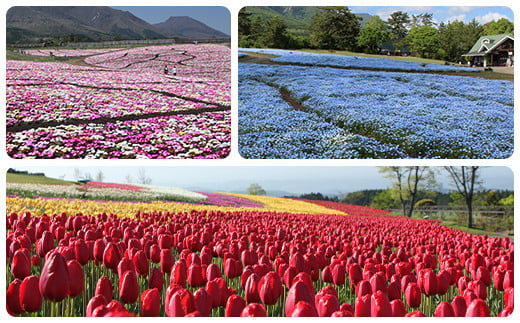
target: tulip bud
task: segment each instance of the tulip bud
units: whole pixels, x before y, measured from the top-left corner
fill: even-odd
[[[22,307],[20,303],[20,289],[22,282],[20,279],[15,279],[15,280],[11,282],[6,293],[6,304],[7,312],[12,316],[23,313],[23,311]]]
[[[287,295],[285,306],[285,314],[288,315],[292,310],[295,305],[300,301],[304,301],[308,303],[314,308],[314,298],[308,288],[306,284],[301,281],[296,281],[291,287]]]
[[[260,298],[264,304],[269,305],[273,305],[277,302],[283,291],[282,281],[279,275],[275,272],[271,271],[261,278],[258,284],[259,294]]]
[[[141,303],[140,310],[140,316],[145,317],[158,317],[160,313],[160,307],[161,301],[159,291],[155,288],[149,289],[143,292],[141,296],[140,305]]]
[[[121,302],[127,304],[131,304],[136,302],[139,296],[139,288],[136,275],[134,271],[128,270],[122,276],[119,281],[119,293]]]
[[[305,301],[298,301],[294,307],[291,310],[287,316],[290,317],[316,317],[318,316],[316,312],[316,311],[312,305]]]
[[[325,294],[321,297],[320,297],[316,306],[318,316],[323,317],[330,317],[334,312],[339,311],[340,307],[340,305],[337,297],[333,295],[329,294]]]
[[[246,307],[246,303],[244,299],[238,295],[234,294],[229,297],[227,301],[225,313],[226,318],[227,317],[240,317],[242,310]]]
[[[48,254],[43,269],[42,268],[39,284],[39,288],[44,298],[54,302],[58,302],[64,299],[69,294],[69,276],[67,264],[65,258],[57,252],[53,251]]]
[[[27,257],[23,249],[19,249],[14,253],[13,258],[11,265],[11,273],[14,277],[19,279],[22,280],[26,277],[30,275],[31,264],[30,261]]]
[[[76,260],[69,260],[67,263],[67,267],[69,274],[69,296],[74,297],[78,296],[82,294],[84,289],[84,280],[83,271],[80,263]]]
[[[204,317],[208,317],[211,315],[212,305],[212,298],[210,294],[203,288],[199,288],[194,294],[194,299],[196,308],[200,315]]]
[[[404,303],[401,299],[395,299],[390,302],[390,303],[392,310],[392,316],[395,317],[404,317],[407,313],[406,307]]]
[[[371,295],[369,294],[364,294],[366,295],[359,296],[356,298],[355,303],[355,316],[358,317],[371,317]]]
[[[466,313],[466,317],[489,317],[490,315],[490,311],[488,306],[484,300],[477,298],[470,303],[470,304],[467,309]]]
[[[100,294],[98,295],[96,295],[90,299],[87,305],[86,312],[86,317],[93,317],[93,313],[96,308],[103,305],[107,305],[107,302],[104,296]]]
[[[455,313],[451,304],[445,301],[442,301],[436,308],[434,314],[435,317],[455,317]]]
[[[107,303],[111,301],[113,297],[113,289],[112,284],[109,278],[105,276],[101,276],[97,282],[95,290],[95,295],[102,295]]]
[[[465,317],[467,306],[465,299],[461,296],[460,295],[456,295],[453,299],[451,303],[454,314],[457,317]]]
[[[256,303],[252,303],[248,305],[242,310],[240,317],[267,317],[267,314],[265,308],[262,304]]]

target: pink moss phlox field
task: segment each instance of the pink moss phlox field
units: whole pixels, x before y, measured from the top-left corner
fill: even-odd
[[[87,57],[84,62],[89,66],[74,65],[62,62],[7,61],[7,98],[6,117],[8,154],[16,158],[222,158],[228,155],[230,147],[230,49],[225,45],[189,45],[155,46],[115,50]],[[169,66],[169,73],[164,73],[164,66]]]

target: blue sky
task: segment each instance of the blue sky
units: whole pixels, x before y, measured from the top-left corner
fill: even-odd
[[[367,13],[373,15],[379,15],[384,21],[388,18],[390,14],[396,11],[404,11],[410,14],[432,13],[435,20],[437,23],[458,20],[468,22],[474,18],[482,24],[502,18],[506,18],[513,22],[514,16],[512,10],[507,7],[493,7],[489,6],[471,7],[466,6],[452,7],[440,6],[404,7],[405,6],[397,7],[368,7],[354,6],[349,8],[355,13]]]
[[[226,166],[204,167],[199,166],[195,167],[183,166],[185,167],[146,167],[145,171],[148,177],[152,178],[152,185],[178,187],[191,190],[208,191],[243,191],[252,183],[258,183],[268,191],[283,191],[298,194],[312,192],[321,192],[329,195],[349,192],[366,189],[386,188],[390,186],[391,182],[380,174],[377,167],[349,166],[351,167],[323,166],[314,167],[306,166],[262,166],[258,167],[244,166],[230,167]],[[481,172],[483,183],[483,187],[491,189],[513,189],[513,173],[508,167],[484,167]],[[125,177],[130,173],[135,180],[141,167],[77,167],[83,173],[90,173],[93,177],[100,169],[104,174],[107,182],[125,183]],[[73,179],[74,167],[23,167],[22,169],[32,172],[44,172],[47,176],[57,178]],[[440,189],[446,190],[452,188],[450,181],[446,174],[442,173],[436,177],[441,185]]]
[[[227,8],[214,6],[112,6],[112,8],[130,12],[136,16],[152,24],[162,22],[166,20],[171,16],[188,16],[206,24],[206,25],[230,35],[231,29],[230,13]]]

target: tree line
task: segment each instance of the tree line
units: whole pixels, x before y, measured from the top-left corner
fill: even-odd
[[[291,33],[281,17],[277,16],[265,21],[259,16],[254,17],[245,7],[240,11],[238,21],[239,47],[294,49],[309,48],[315,49],[342,50],[375,54],[381,53],[384,46],[391,47],[400,52],[410,52],[416,56],[456,62],[461,60],[463,54],[467,53],[478,39],[484,35],[491,35],[514,32],[514,23],[504,18],[481,25],[476,19],[466,22],[456,20],[447,22],[436,23],[432,13],[424,13],[416,15],[401,11],[393,12],[386,21],[376,15],[369,18],[362,27],[361,19],[353,13],[346,7],[320,7],[320,12],[315,15],[309,27],[310,36],[297,36]]]

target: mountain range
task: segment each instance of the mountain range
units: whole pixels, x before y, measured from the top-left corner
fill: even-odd
[[[196,39],[229,37],[228,35],[192,18],[184,16],[168,18],[164,23],[151,24],[126,11],[119,10],[108,7],[80,6],[57,6],[27,7],[17,6],[9,9],[7,13],[6,26],[6,37],[7,43],[24,43],[39,42],[46,39],[57,39],[89,41],[144,39],[177,38],[189,38]]]

